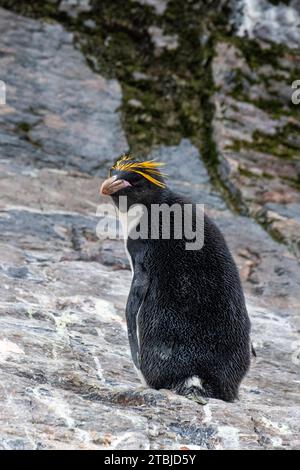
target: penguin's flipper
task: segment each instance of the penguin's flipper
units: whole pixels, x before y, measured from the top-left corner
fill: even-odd
[[[252,342],[251,343],[251,352],[254,357],[257,357],[257,354]]]
[[[126,316],[128,332],[128,336],[130,345],[133,362],[137,369],[140,369],[140,362],[139,355],[140,351],[138,325],[138,317],[148,292],[149,288],[149,282],[145,276],[141,276],[134,275],[130,291],[127,302],[126,311]]]

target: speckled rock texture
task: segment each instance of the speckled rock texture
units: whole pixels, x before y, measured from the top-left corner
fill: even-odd
[[[232,3],[235,16],[235,20],[238,26],[237,34],[242,37],[246,35],[252,39],[258,38],[262,40],[269,41],[280,44],[284,44],[295,49],[299,48],[300,38],[300,5],[298,0],[233,0]]]
[[[223,231],[240,269],[252,323],[252,338],[258,356],[241,388],[240,401],[230,404],[215,400],[201,406],[167,391],[155,391],[141,387],[130,358],[124,311],[131,275],[122,240],[100,240],[95,232],[101,216],[97,215],[97,207],[102,201],[98,189],[113,158],[129,147],[121,121],[122,92],[119,83],[91,70],[81,52],[74,47],[72,34],[59,24],[24,17],[0,8],[0,79],[7,83],[7,105],[0,105],[0,273],[0,449],[300,449],[300,395],[300,316],[300,267],[295,252],[288,247],[297,235],[299,194],[291,182],[296,174],[294,153],[285,165],[269,164],[275,176],[268,179],[272,193],[279,185],[286,200],[258,199],[259,188],[252,174],[265,172],[262,161],[277,162],[277,156],[267,152],[263,160],[255,149],[246,155],[243,149],[226,150],[237,139],[251,143],[251,132],[257,130],[266,134],[276,132],[290,123],[289,116],[276,119],[244,100],[230,97],[230,73],[238,68],[252,77],[246,93],[265,93],[265,82],[254,88],[258,75],[253,76],[236,46],[221,42],[217,43],[213,69],[217,90],[212,97],[215,104],[213,128],[220,159],[219,174],[233,191],[239,191],[241,204],[250,212],[282,215],[288,231],[286,245],[274,240],[255,218],[230,212],[221,195],[212,184],[198,148],[184,135],[177,145],[160,145],[147,155],[167,162],[170,186],[203,204]],[[162,16],[169,2],[141,2],[150,5]],[[283,56],[284,71],[298,62],[293,56]],[[91,2],[77,2],[87,15]],[[60,6],[67,11],[69,1]]]
[[[300,193],[299,189],[300,161],[300,106],[292,103],[292,95],[294,91],[292,87],[293,77],[300,77],[300,54],[291,50],[272,50],[272,44],[259,41],[261,50],[244,51],[231,41],[217,43],[212,67],[216,90],[212,98],[215,109],[213,124],[213,131],[219,157],[218,174],[230,193],[235,196],[242,211],[253,217],[264,226],[275,238],[287,244],[296,256],[300,258]]]

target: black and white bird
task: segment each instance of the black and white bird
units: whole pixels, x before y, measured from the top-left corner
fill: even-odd
[[[186,249],[186,240],[184,235],[180,238],[171,235],[168,239],[162,237],[162,220],[157,220],[159,237],[151,238],[151,208],[155,205],[180,206],[184,212],[185,206],[192,207],[192,220],[194,229],[199,216],[194,203],[168,189],[160,169],[163,164],[152,160],[140,162],[128,156],[121,156],[112,168],[110,176],[102,185],[100,193],[111,196],[122,218],[134,207],[143,207],[143,216],[133,225],[135,234],[129,229],[125,235],[126,247],[133,273],[132,282],[126,308],[126,316],[129,341],[134,364],[146,385],[155,389],[168,389],[202,403],[209,397],[231,402],[238,398],[239,386],[250,365],[250,324],[238,271],[221,232],[208,216],[204,215],[204,245],[199,249]],[[135,236],[142,221],[148,222],[147,236]],[[120,196],[127,196],[127,209],[120,208]],[[178,222],[171,213],[170,223],[173,230]]]

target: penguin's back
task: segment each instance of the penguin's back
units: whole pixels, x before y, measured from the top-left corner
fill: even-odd
[[[136,290],[135,296],[140,298],[136,323],[138,358],[138,365],[148,385],[154,388],[167,388],[181,390],[188,384],[200,383],[203,395],[231,401],[236,398],[240,382],[248,369],[250,361],[250,324],[238,271],[221,232],[208,216],[204,216],[204,244],[200,250],[186,250],[186,239],[152,240],[132,240],[129,236],[127,246],[133,261],[134,271],[133,285],[142,285],[144,294],[138,295]],[[130,317],[130,310],[126,315]]]

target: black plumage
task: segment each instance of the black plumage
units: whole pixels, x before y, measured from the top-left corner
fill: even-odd
[[[157,389],[170,389],[201,402],[203,397],[211,397],[231,401],[237,398],[239,386],[249,367],[250,361],[250,325],[238,271],[221,232],[209,217],[205,215],[204,222],[204,246],[199,250],[185,250],[186,238],[178,239],[132,239],[129,232],[127,247],[133,268],[133,277],[126,308],[129,341],[134,364],[141,372],[148,386]],[[128,207],[138,204],[142,204],[149,209],[148,217],[150,223],[150,209],[152,204],[183,205],[192,202],[168,189],[159,173],[154,175],[160,185],[148,180],[141,174],[133,172],[121,165],[112,171],[112,176],[102,187],[102,193],[111,195],[116,205],[119,206],[119,196],[127,196]],[[193,226],[195,226],[197,212],[193,204]],[[171,215],[171,225],[175,221]]]

